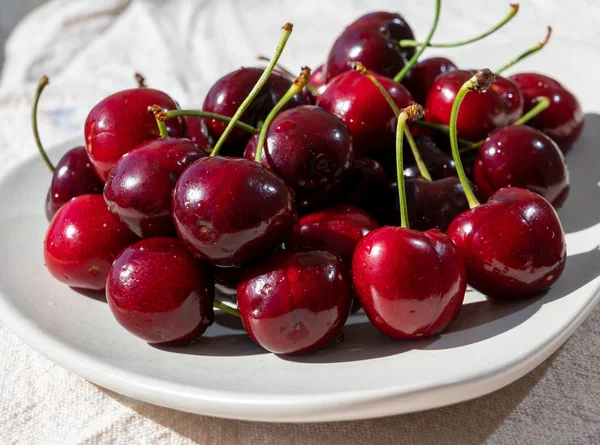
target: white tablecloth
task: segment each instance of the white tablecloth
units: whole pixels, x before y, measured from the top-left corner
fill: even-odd
[[[322,61],[335,35],[349,22],[367,10],[391,10],[403,12],[422,38],[431,22],[433,1],[387,0],[362,1],[202,0],[99,0],[93,1],[53,0],[26,18],[7,42],[7,55],[0,85],[0,176],[36,149],[29,129],[29,108],[34,85],[41,74],[47,74],[52,81],[41,103],[40,131],[47,146],[82,135],[82,124],[90,108],[106,94],[133,86],[133,71],[141,71],[152,86],[166,90],[184,106],[200,106],[207,88],[223,74],[242,65],[252,65],[257,52],[271,54],[279,28],[286,20],[295,23],[295,30],[281,61],[294,69],[305,64],[314,66]],[[208,418],[169,410],[126,398],[93,385],[42,358],[0,325],[0,443],[33,444],[132,444],[136,443],[203,444],[458,444],[481,443],[504,444],[600,444],[600,308],[594,312],[559,351],[530,374],[498,392],[470,402],[426,412],[374,420],[325,424],[266,424]],[[600,40],[600,5],[597,1],[524,0],[516,20],[487,41],[496,42],[523,36],[524,46],[541,38],[547,23],[554,26],[554,39],[577,38],[593,42]],[[445,0],[437,40],[454,40],[486,28],[508,12],[508,1]]]

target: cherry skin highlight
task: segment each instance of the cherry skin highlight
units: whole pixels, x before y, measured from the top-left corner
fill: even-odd
[[[475,163],[474,176],[480,196],[487,199],[495,192],[504,187],[514,186],[530,190],[540,195],[556,208],[560,208],[567,198],[569,187],[569,173],[563,156],[557,144],[543,133],[525,125],[504,127],[493,132],[485,141],[479,150],[479,154]]]
[[[232,117],[258,81],[264,70],[260,68],[242,68],[226,75],[217,81],[210,89],[204,101],[203,110],[222,115]],[[242,115],[240,120],[255,127],[266,118],[270,111],[292,85],[292,81],[285,77],[276,73],[271,73],[269,78],[254,100]],[[223,154],[241,155],[251,135],[238,128],[234,128],[228,137],[224,146]],[[210,135],[217,140],[227,127],[227,123],[211,119],[205,119]],[[307,103],[305,97],[301,92],[287,103],[283,110]]]
[[[166,236],[177,236],[171,214],[171,196],[177,179],[186,168],[194,162],[208,155],[188,139],[172,138],[160,138],[141,144],[135,149],[125,154],[117,163],[111,172],[105,185],[104,196],[110,211],[114,213],[137,235],[144,238]]]
[[[106,290],[109,307],[119,324],[133,334],[147,342],[155,344],[178,344],[187,343],[202,335],[214,320],[213,302],[214,298],[214,288],[213,279],[207,266],[203,265],[190,255],[181,242],[175,238],[152,238],[140,241],[122,251],[117,257],[109,270]]]
[[[511,79],[521,87],[525,100],[525,111],[528,111],[536,105],[538,97],[543,96],[550,98],[550,106],[527,123],[529,125],[540,130],[554,140],[564,153],[568,152],[580,136],[584,126],[584,114],[578,101],[574,95],[555,80],[545,75],[534,73],[521,73],[513,75]]]
[[[151,88],[138,88],[123,91],[110,95],[97,104],[90,112],[85,123],[85,136],[87,152],[98,175],[104,182],[120,157],[143,142],[160,137],[159,131],[154,116],[148,112],[148,106],[158,105],[165,111],[177,109],[177,105],[169,96],[162,92]],[[174,118],[166,121],[167,131],[171,137],[182,137],[185,130],[185,125],[182,118]]]
[[[309,85],[317,89],[317,91],[319,94],[323,92],[326,87],[324,65],[319,65],[316,69],[312,70],[311,75],[309,81]]]
[[[449,71],[457,70],[458,68],[452,61],[444,57],[434,57],[421,60],[408,72],[402,82],[412,96],[416,103],[424,104],[428,94],[435,80],[439,75]]]
[[[347,71],[337,77],[330,82],[325,90],[318,98],[317,105],[341,118],[348,128],[352,136],[356,156],[377,159],[393,149],[395,138],[396,117],[386,100],[373,83],[365,76],[355,71]],[[414,102],[407,90],[401,85],[385,77],[373,74],[388,92],[401,110]]]
[[[463,213],[454,220],[448,229],[447,234],[454,242],[465,263],[468,282],[473,288],[492,298],[511,300],[537,295],[549,289],[560,277],[566,262],[566,248],[564,234],[556,212],[546,200],[531,191],[515,187],[501,189],[491,196],[487,202]]]
[[[85,147],[80,146],[69,150],[63,156],[58,163],[53,174],[51,184],[46,197],[45,210],[47,218],[50,221],[59,208],[74,197],[86,194],[101,194],[103,189],[103,184],[96,173],[87,154]]]
[[[435,335],[441,331],[458,316],[464,299],[466,280],[464,265],[451,240],[438,230],[423,232],[397,227],[386,226],[371,232],[359,241],[353,256],[352,267],[352,278],[355,291],[369,320],[383,333],[392,338],[402,339],[423,338]]]
[[[336,116],[316,106],[301,106],[282,112],[276,116],[268,128],[260,164],[278,176],[294,191],[298,210],[303,211],[314,209],[332,201],[338,193],[343,176],[348,172],[354,160],[354,154],[351,135],[343,121]],[[259,136],[255,134],[246,147],[244,157],[254,161]]]
[[[46,267],[55,279],[72,287],[96,290],[105,289],[107,273],[112,262],[120,251],[137,240],[134,234],[113,214],[108,209],[102,195],[81,195],[74,198],[61,207],[50,222],[44,242],[44,258]]]
[[[349,315],[352,301],[352,288],[346,265],[332,253],[320,250],[302,251],[285,250],[276,252],[248,270],[237,287],[238,306],[244,327],[253,340],[268,351],[278,354],[299,354],[315,351],[325,346],[340,333]]]
[[[513,79],[500,76],[496,76],[495,82],[490,86],[490,90],[496,92],[500,97],[504,104],[504,108],[506,113],[506,125],[511,124],[518,120],[523,115],[525,106],[525,101],[523,93],[520,86]]]
[[[178,234],[192,254],[198,258],[213,265],[222,266],[239,266],[247,264],[257,257],[278,246],[288,238],[292,231],[295,218],[294,202],[290,190],[281,179],[256,162],[241,158],[209,157],[200,159],[187,169],[179,178],[174,189],[172,203],[172,213]]]

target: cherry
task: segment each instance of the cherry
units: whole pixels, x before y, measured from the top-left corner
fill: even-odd
[[[268,351],[278,354],[299,354],[318,350],[335,338],[341,331],[350,312],[352,299],[352,289],[346,266],[332,253],[321,250],[302,251],[290,250],[283,250],[274,253],[261,262],[251,267],[241,280],[237,289],[238,306],[244,327],[253,340]]]
[[[223,296],[224,296],[233,302],[237,302],[236,293],[237,286],[242,276],[247,269],[243,267],[213,267],[213,273],[215,285],[215,289]]]
[[[450,60],[444,57],[433,57],[419,61],[406,75],[402,82],[411,94],[416,103],[425,103],[429,91],[438,75],[451,71],[458,70],[457,66]]]
[[[490,89],[498,94],[504,103],[504,108],[506,115],[506,125],[511,124],[518,120],[524,114],[525,101],[523,92],[518,84],[512,80],[512,79],[500,76],[496,76],[495,83],[490,86]]]
[[[121,156],[143,142],[159,137],[159,132],[154,117],[148,113],[148,106],[157,105],[165,110],[172,110],[178,108],[176,103],[166,93],[150,88],[138,88],[118,92],[109,96],[98,103],[90,112],[85,123],[85,140],[88,154],[97,173],[104,182],[107,178],[109,173]],[[167,128],[168,134],[173,137],[182,137],[185,130],[185,124],[182,118],[169,120]]]
[[[568,151],[581,134],[584,123],[584,115],[580,105],[575,96],[557,81],[545,75],[534,73],[522,73],[514,75],[510,78],[521,87],[525,100],[525,111],[529,110],[535,106],[540,96],[550,97],[550,106],[527,124],[540,130],[552,138],[565,154]]]
[[[213,302],[214,298],[214,285],[209,269],[190,255],[180,240],[173,238],[153,238],[140,241],[126,248],[117,256],[109,270],[106,289],[107,299],[110,309],[119,324],[136,336],[150,343],[159,344],[179,344],[191,341],[202,335],[214,320]]]
[[[203,110],[227,116],[233,116],[240,105],[248,95],[263,73],[264,69],[256,68],[242,68],[222,77],[211,87],[204,101]],[[289,79],[276,73],[271,73],[266,83],[241,117],[242,121],[254,126],[263,121],[276,103],[281,99],[293,82]],[[250,136],[246,133],[239,129],[234,129],[228,137],[226,144],[226,153],[240,155]],[[211,136],[218,139],[223,133],[227,125],[223,122],[207,118],[206,122]],[[304,95],[300,92],[288,104],[286,108],[292,108],[306,103]]]
[[[92,166],[84,146],[80,146],[71,149],[65,153],[56,166],[54,170],[50,187],[47,194],[45,208],[46,215],[49,221],[62,206],[74,197],[86,194],[101,194],[103,189],[103,184],[96,173]]]
[[[460,88],[453,106],[450,121],[450,141],[458,173],[471,209],[460,214],[449,226],[447,234],[454,242],[465,263],[469,285],[490,297],[504,299],[515,299],[535,295],[550,288],[562,273],[566,260],[566,248],[564,234],[556,212],[546,200],[531,191],[517,187],[502,188],[491,196],[486,204],[479,204],[468,183],[461,164],[456,134],[456,124],[462,100],[471,91],[486,89],[494,80],[494,74],[487,69],[479,71]]]
[[[337,193],[344,174],[350,169],[354,159],[351,135],[343,120],[317,106],[301,106],[280,113],[268,124],[261,159],[261,164],[284,180],[287,185],[295,192],[297,206],[299,210],[313,209],[331,201]],[[255,135],[249,142],[243,156],[248,159],[255,159],[259,135]]]
[[[406,195],[410,227],[422,231],[433,229],[445,231],[456,216],[470,208],[458,176],[453,176],[437,180],[429,181],[418,178],[406,179]],[[400,225],[399,212],[399,202],[397,190],[397,182],[391,182],[389,186],[389,193],[393,200],[391,219],[387,221],[392,225]]]
[[[464,103],[458,116],[457,131],[459,137],[473,141],[484,139],[491,131],[508,124],[508,112],[502,96],[492,89],[488,89],[477,94],[471,94],[465,97]],[[451,110],[456,96],[462,85],[472,77],[474,72],[465,70],[456,70],[443,73],[436,78],[428,94],[425,107],[429,112],[425,115],[426,121],[438,124],[449,125]]]
[[[309,85],[313,87],[316,91],[317,95],[322,93],[326,87],[324,65],[320,65],[312,71],[309,82]]]
[[[177,179],[186,168],[194,162],[208,155],[188,139],[160,138],[142,144],[122,157],[112,170],[105,184],[104,195],[109,210],[114,213],[137,235],[143,238],[165,236],[177,236],[171,215],[171,196]]]
[[[456,176],[456,171],[455,164],[451,156],[439,148],[432,137],[425,135],[420,135],[415,137],[415,141],[425,165],[430,174],[433,179],[441,179]],[[413,158],[403,172],[405,177],[414,178],[421,177],[419,169]]]
[[[186,130],[185,137],[195,143],[199,148],[208,153],[210,153],[214,144],[213,138],[209,135],[208,127],[204,118],[193,116],[184,116]]]
[[[359,240],[368,233],[378,227],[377,223],[370,215],[359,208],[347,205],[339,205],[311,213],[302,217],[294,227],[294,233],[286,245],[290,247],[324,249],[336,255],[346,264],[350,266],[355,247]]]
[[[355,71],[347,71],[332,80],[328,85],[326,89],[318,98],[317,105],[329,112],[338,116],[347,126],[353,138],[354,148],[357,157],[378,158],[393,147],[395,126],[397,120],[395,114],[377,88],[368,78]],[[403,86],[385,77],[373,74],[388,92],[398,107],[403,108],[413,103],[413,99]]]
[[[210,157],[200,159],[182,173],[175,186],[172,203],[172,213],[177,231],[186,246],[194,256],[213,265],[226,266],[239,266],[249,263],[252,259],[281,244],[292,232],[295,215],[294,204],[290,191],[281,179],[256,162],[241,158]]]
[[[474,176],[480,195],[487,199],[496,191],[504,187],[514,186],[524,188],[535,192],[551,203],[554,207],[559,208],[565,202],[569,189],[569,173],[563,156],[557,144],[543,133],[525,125],[505,127],[495,131],[487,138],[479,150],[479,154],[475,163]]]
[[[386,214],[388,201],[387,196],[388,183],[384,169],[379,162],[366,158],[361,159],[356,159],[351,170],[342,181],[342,202],[354,206],[361,208],[371,215],[378,221],[382,221]]]
[[[135,242],[137,238],[128,229],[117,217],[109,211],[101,195],[81,195],[74,198],[61,207],[57,212],[50,223],[44,242],[44,257],[46,266],[51,274],[58,280],[72,287],[97,290],[104,289],[108,270],[113,260],[122,249]]]
[[[410,27],[400,14],[385,12],[374,12],[361,17],[347,27],[337,39],[330,50],[326,63],[325,78],[327,83],[342,73],[349,70],[348,62],[355,61],[362,62],[366,67],[379,74],[391,78],[406,65],[406,58],[410,57],[415,53],[415,48],[400,48],[397,41],[406,39],[413,40],[414,35]]]

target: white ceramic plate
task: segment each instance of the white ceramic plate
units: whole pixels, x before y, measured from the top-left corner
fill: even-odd
[[[50,178],[41,160],[35,156],[9,173],[0,183],[0,200],[3,210],[0,216],[0,319],[21,339],[51,360],[93,382],[120,393],[156,404],[200,414],[250,420],[295,422],[343,420],[383,416],[431,408],[468,400],[499,389],[526,374],[556,350],[585,318],[599,298],[600,276],[600,159],[598,148],[600,129],[600,88],[595,81],[600,51],[588,46],[552,43],[545,51],[520,65],[519,70],[534,69],[550,73],[563,82],[580,98],[587,114],[584,134],[568,159],[572,175],[571,195],[561,215],[567,237],[569,257],[563,277],[546,296],[511,304],[495,304],[470,291],[459,319],[442,336],[427,340],[406,342],[389,340],[378,333],[363,316],[353,317],[345,330],[345,343],[316,354],[287,359],[264,352],[247,337],[239,323],[220,313],[216,324],[193,346],[167,349],[152,347],[130,335],[117,324],[99,295],[82,295],[54,281],[43,266],[42,243],[47,224],[42,206]],[[449,54],[464,66],[477,67],[507,60],[521,49],[521,44],[457,52]],[[67,147],[58,147],[50,153],[55,160]]]

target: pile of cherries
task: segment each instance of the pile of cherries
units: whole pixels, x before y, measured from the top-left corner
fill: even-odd
[[[373,11],[350,24],[334,42],[324,64],[311,71],[304,67],[297,78],[277,63],[293,27],[284,25],[277,48],[266,67],[241,68],[224,76],[211,87],[200,110],[182,110],[170,95],[144,85],[110,95],[92,108],[85,123],[85,147],[71,148],[54,167],[39,143],[36,121],[37,102],[49,79],[42,78],[34,101],[33,128],[38,146],[53,175],[45,206],[50,223],[43,246],[46,268],[58,280],[74,288],[105,290],[110,309],[121,326],[151,344],[179,344],[193,341],[214,323],[214,307],[240,318],[248,334],[262,347],[277,354],[296,354],[317,350],[338,339],[350,314],[362,308],[372,323],[388,337],[404,339],[437,335],[459,315],[467,284],[491,298],[514,300],[541,294],[558,281],[567,260],[564,234],[555,209],[564,204],[570,185],[564,156],[582,132],[583,115],[576,98],[557,81],[542,74],[524,73],[502,78],[499,73],[545,45],[543,41],[497,71],[460,69],[447,58],[418,59],[427,47],[463,45],[480,39],[509,22],[519,8],[512,4],[510,14],[491,30],[465,41],[441,44],[431,42],[438,21],[440,4],[437,0],[433,24],[425,42],[416,41],[412,30],[401,14]]]

